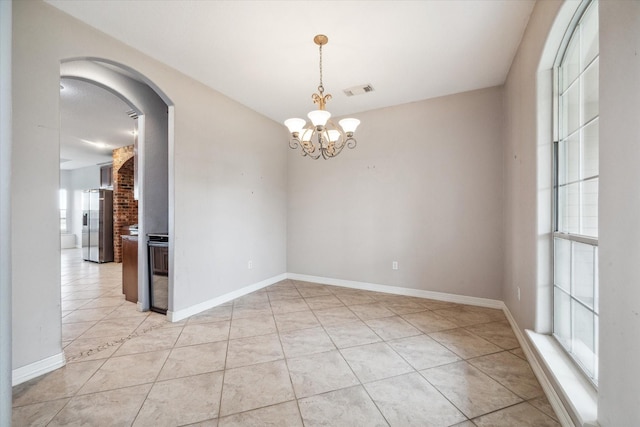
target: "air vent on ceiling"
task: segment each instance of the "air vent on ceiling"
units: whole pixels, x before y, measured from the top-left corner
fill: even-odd
[[[352,87],[345,89],[344,88],[344,93],[348,96],[352,96],[364,94],[370,92],[371,92],[375,89],[370,85],[372,84],[368,84],[364,85],[361,85]]]
[[[125,113],[129,116],[129,117],[133,119],[137,119],[138,117],[138,116],[137,112],[133,110],[130,110]]]

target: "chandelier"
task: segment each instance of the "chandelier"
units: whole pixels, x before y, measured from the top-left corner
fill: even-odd
[[[354,137],[354,133],[360,121],[354,118],[346,118],[339,121],[338,127],[330,119],[331,113],[325,110],[326,103],[333,97],[329,94],[324,95],[324,88],[322,78],[322,47],[329,42],[326,35],[316,35],[313,40],[319,47],[319,60],[320,80],[317,93],[312,94],[313,103],[318,105],[318,109],[307,113],[311,123],[307,125],[305,119],[295,118],[288,119],[284,123],[292,134],[288,144],[291,149],[301,148],[301,155],[310,157],[315,160],[322,156],[324,160],[337,156],[345,146],[354,149],[357,143]]]

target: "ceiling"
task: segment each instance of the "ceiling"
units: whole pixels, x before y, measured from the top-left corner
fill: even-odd
[[[145,0],[111,1],[99,0],[89,1],[45,0],[50,4],[96,28],[278,122],[290,117],[303,117],[314,108],[311,98],[319,83],[318,47],[312,42],[315,34],[326,34],[330,41],[323,49],[323,76],[325,92],[333,95],[326,108],[336,117],[456,93],[503,84],[534,5],[535,0],[357,1],[311,1],[299,0],[277,1],[153,1]],[[375,91],[348,98],[342,91],[348,87],[370,84]]]
[[[60,97],[60,168],[68,170],[104,163],[112,162],[112,150],[119,147],[134,144],[134,121],[127,113],[131,108],[123,101],[111,92],[98,86],[81,80],[67,78],[60,79],[61,86]]]

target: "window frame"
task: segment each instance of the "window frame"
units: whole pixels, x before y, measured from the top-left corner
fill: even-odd
[[[598,385],[598,369],[599,311],[596,306],[596,293],[599,289],[598,268],[598,238],[575,233],[560,231],[560,187],[568,183],[560,184],[559,180],[560,172],[561,114],[561,85],[560,76],[561,66],[569,53],[569,46],[576,32],[580,30],[582,21],[590,7],[598,8],[598,0],[583,0],[576,10],[568,26],[557,53],[553,67],[552,128],[553,132],[552,149],[552,217],[551,251],[552,255],[551,272],[552,278],[551,319],[552,335],[589,382],[597,389]],[[593,326],[594,360],[593,377],[573,351],[565,345],[563,341],[556,333],[556,288],[569,297],[569,309],[568,309],[570,340],[574,339],[573,301],[590,311],[594,318]],[[573,253],[574,243],[585,244],[593,247],[593,290],[594,300],[591,308],[574,295],[574,257]],[[569,292],[556,284],[556,238],[569,242]],[[579,73],[576,79],[583,79],[583,75],[599,56],[599,46],[598,52]],[[581,134],[585,127],[594,121],[599,115],[599,111],[597,116],[583,123],[580,117],[578,130]],[[580,98],[577,106],[582,113],[582,91],[580,91]],[[576,182],[582,182],[595,178],[589,177],[585,179],[581,178]],[[573,84],[583,82],[575,80]],[[568,91],[570,85],[563,90]],[[562,135],[567,138],[570,135]],[[599,177],[599,171],[595,177]],[[584,142],[581,137],[580,143]]]

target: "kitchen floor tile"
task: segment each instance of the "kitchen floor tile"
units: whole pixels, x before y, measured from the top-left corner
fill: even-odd
[[[114,354],[115,357],[131,354],[153,351],[169,349],[173,348],[182,330],[179,328],[169,328],[165,329],[155,329],[132,338],[124,342]]]
[[[153,386],[132,426],[173,425],[184,425],[217,417],[219,413],[219,406],[223,375],[221,371],[188,377],[156,382]]]
[[[416,370],[420,370],[456,362],[460,360],[458,356],[428,336],[422,334],[420,335],[386,342]]]
[[[225,366],[227,347],[227,341],[219,341],[221,342],[208,343],[183,347],[177,347],[172,350],[163,367],[158,377],[158,381],[182,377],[223,370]]]
[[[271,300],[271,307],[274,314],[280,314],[285,313],[305,311],[309,310],[309,307],[303,298],[292,298],[290,299],[281,299]]]
[[[363,385],[388,422],[393,426],[414,426],[418,427],[427,426],[447,426],[467,420],[464,415],[418,373],[407,374],[370,383]]]
[[[349,366],[338,351],[332,351],[321,353],[290,359],[287,363],[295,393],[297,398],[306,397],[342,388],[358,385],[359,382]]]
[[[558,421],[558,418],[546,396],[544,395],[530,400],[527,402],[547,415]]]
[[[396,314],[389,310],[381,303],[370,303],[372,304],[367,304],[349,305],[349,309],[355,313],[360,319],[364,321],[372,319],[390,317]]]
[[[519,348],[519,343],[508,322],[506,321],[499,321],[497,322],[492,322],[465,327],[465,329],[506,350]]]
[[[241,318],[235,318],[231,321],[230,334],[229,338],[232,339],[271,334],[277,332],[274,320],[273,315],[262,315],[260,316]]]
[[[311,310],[304,311],[294,312],[279,314],[274,314],[275,322],[280,333],[294,330],[311,328],[320,326],[320,324]]]
[[[84,339],[77,339],[69,343],[64,349],[67,363],[102,359],[106,359],[112,356],[118,349],[124,341],[124,339],[117,336],[111,337],[104,337]]]
[[[330,326],[324,327],[327,333],[338,348],[344,348],[373,343],[381,341],[381,338],[371,329],[364,323],[360,321],[354,321],[342,325]]]
[[[238,368],[226,370],[223,383],[220,415],[225,416],[292,400],[295,398],[285,361],[281,360]]]
[[[331,294],[329,295],[325,295],[305,298],[305,301],[309,307],[313,310],[319,310],[338,307],[343,307],[345,306],[335,295]]]
[[[414,370],[402,358],[385,343],[375,343],[341,350],[342,355],[349,364],[359,379],[364,383],[394,376],[410,372]]]
[[[38,377],[13,387],[13,406],[22,406],[33,403],[55,400],[73,396],[96,372],[105,362],[104,360],[96,360],[69,364],[44,376]]]
[[[184,327],[180,336],[176,344],[177,347],[190,345],[201,344],[209,342],[225,341],[229,338],[230,321],[220,321],[222,322],[217,322],[197,324],[188,324]]]
[[[522,401],[523,400],[480,371],[466,362],[463,361],[421,371],[419,372],[450,401],[469,418],[474,417],[498,410]]]
[[[265,316],[274,315],[269,304],[268,299],[266,302],[258,304],[246,305],[240,305],[236,306],[234,305],[232,313],[232,319],[241,318],[253,317],[260,316]]]
[[[313,310],[316,316],[322,325],[326,327],[330,326],[341,325],[348,322],[360,320],[353,312],[346,307],[341,307],[329,308],[327,309]]]
[[[86,394],[126,387],[142,384],[151,383],[155,381],[169,353],[169,350],[136,354],[118,357],[113,357],[107,360],[83,387],[79,390],[78,394]]]
[[[137,319],[127,318],[118,318],[120,319],[115,319],[99,321],[80,336],[82,338],[91,338],[115,336],[120,336],[125,337],[131,334],[138,326],[142,322],[142,318]]]
[[[229,340],[227,352],[226,368],[233,368],[266,362],[285,358],[284,357],[281,344],[277,334],[267,335]]]
[[[430,333],[429,336],[443,345],[455,353],[462,358],[466,359],[496,352],[502,351],[501,348],[463,329],[455,329],[439,332]]]
[[[560,425],[557,421],[541,412],[527,403],[522,403],[487,415],[482,416],[473,420],[476,426],[481,427],[510,427],[514,426],[529,427],[559,427]]]
[[[218,423],[218,427],[245,427],[249,426],[296,427],[303,427],[302,421],[298,407],[297,402],[293,401],[283,403],[274,405],[221,418]]]
[[[360,385],[351,388],[343,389],[306,398],[299,400],[299,406],[305,427],[325,426],[340,427],[365,426],[370,427],[387,427],[388,425],[381,413],[368,395]]]
[[[39,427],[43,427],[47,425],[69,401],[69,397],[63,399],[50,401],[22,406],[13,408],[12,415],[11,425],[18,427],[22,426]]]
[[[535,398],[544,394],[542,389],[528,363],[516,356],[506,351],[502,352],[467,360],[468,362],[488,375],[525,400]]]
[[[369,304],[377,302],[373,297],[361,292],[354,292],[344,291],[342,292],[337,292],[336,296],[341,302],[347,306],[351,306],[361,304]]]
[[[397,315],[392,317],[387,317],[376,319],[367,320],[365,323],[384,340],[390,340],[423,334],[422,332]]]
[[[413,313],[402,315],[402,318],[423,332],[427,333],[458,328],[456,324],[448,320],[429,311],[422,311],[424,312]]]
[[[280,333],[280,338],[285,355],[288,358],[334,350],[336,348],[330,338],[321,326],[314,328],[298,330],[288,332]]]
[[[135,386],[73,397],[69,402],[55,417],[47,426],[53,427],[75,425],[82,426],[117,426],[131,425],[149,391],[151,384]]]
[[[220,321],[230,321],[232,313],[232,304],[227,306],[217,306],[195,315],[190,317],[187,322],[188,324],[213,322]]]
[[[322,296],[330,296],[334,295],[325,287],[320,285],[303,285],[295,284],[298,291],[302,297],[307,298]]]
[[[452,322],[461,327],[490,322],[494,319],[487,313],[467,309],[462,306],[446,308],[435,310],[432,312]]]

